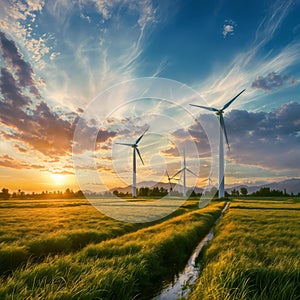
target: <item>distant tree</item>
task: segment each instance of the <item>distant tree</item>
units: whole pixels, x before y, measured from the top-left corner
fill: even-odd
[[[64,193],[64,197],[69,198],[73,198],[74,197],[74,193],[72,189],[67,188]]]
[[[79,198],[86,198],[84,196],[84,192],[83,194],[82,190],[78,190],[76,193],[76,197]]]
[[[156,196],[160,196],[160,192],[158,187],[154,187],[151,191],[150,189],[150,196],[155,197]]]
[[[5,188],[3,188],[1,193],[0,191],[0,199],[8,200],[10,197],[9,190]]]
[[[103,195],[106,197],[112,197],[112,193],[109,191],[105,191]]]
[[[231,192],[231,195],[234,196],[239,196],[239,191],[235,189],[234,188]]]
[[[245,196],[249,193],[248,192],[247,188],[243,187],[240,189],[241,194],[244,196]]]
[[[167,195],[168,194],[168,190],[162,187],[160,189],[160,195],[163,196]]]
[[[21,199],[25,198],[25,192],[20,189],[19,188],[17,195],[16,199],[17,198]]]
[[[194,188],[192,191],[187,191],[189,192],[186,194],[190,194],[190,197],[196,197],[197,195],[195,191],[194,192]]]
[[[141,187],[138,191],[138,196],[145,197],[147,197],[149,194],[149,188],[147,187]]]
[[[257,191],[252,194],[254,196],[270,197],[275,196],[275,197],[278,196],[282,196],[285,194],[282,191],[278,190],[270,190],[270,188],[268,187],[261,187],[263,188],[259,188],[261,189]]]

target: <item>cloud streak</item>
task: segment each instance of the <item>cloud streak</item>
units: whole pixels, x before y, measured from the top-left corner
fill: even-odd
[[[43,165],[29,164],[26,162],[19,161],[8,155],[4,154],[0,154],[0,167],[10,168],[15,169],[36,169],[43,170],[45,167]]]

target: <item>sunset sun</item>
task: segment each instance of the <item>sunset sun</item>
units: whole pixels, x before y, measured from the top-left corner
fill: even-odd
[[[51,174],[51,178],[53,182],[56,186],[61,186],[65,184],[66,182],[66,176],[62,174]]]

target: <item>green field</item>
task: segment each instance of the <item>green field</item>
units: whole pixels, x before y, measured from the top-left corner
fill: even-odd
[[[197,201],[189,201],[167,218],[150,223],[134,224],[117,221],[110,219],[102,214],[84,200],[10,200],[1,202],[0,207],[1,233],[0,264],[1,268],[0,299],[138,299],[149,299],[161,288],[165,281],[170,280],[179,271],[183,268],[194,248],[202,237],[207,233],[221,212],[225,202],[214,203],[203,209],[197,209]]]
[[[227,299],[282,300],[300,299],[300,203],[295,199],[270,199],[258,200],[248,199],[242,201],[236,200],[232,201],[229,210],[216,228],[216,236],[206,250],[200,262],[203,266],[202,270],[197,283],[188,299],[194,300],[198,299],[211,300]]]

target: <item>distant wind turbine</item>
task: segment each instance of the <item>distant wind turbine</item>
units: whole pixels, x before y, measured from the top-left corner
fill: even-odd
[[[173,189],[172,184],[172,179],[179,181],[181,179],[174,178],[169,176],[169,174],[167,170],[166,171],[166,172],[169,184],[169,193],[171,193]]]
[[[132,195],[135,199],[137,195],[136,190],[136,153],[137,153],[143,165],[144,165],[144,163],[139,150],[138,148],[138,144],[149,128],[147,128],[139,138],[133,144],[125,143],[115,143],[121,145],[129,146],[133,148],[133,178],[132,191]]]
[[[184,153],[184,165],[182,169],[175,173],[172,177],[173,178],[180,173],[183,172],[183,197],[186,197],[186,171],[190,172],[192,174],[197,177],[197,175],[189,169],[186,166],[186,161],[185,150]]]
[[[208,178],[201,181],[201,183],[204,182],[208,182],[208,188],[210,191],[211,187],[212,183],[213,185],[213,181],[210,176],[209,178],[208,176]]]
[[[223,135],[225,135],[226,142],[228,146],[229,151],[230,149],[228,139],[224,122],[223,114],[225,109],[229,107],[236,99],[238,97],[246,90],[244,89],[232,99],[226,103],[223,107],[223,108],[219,109],[211,107],[202,106],[198,105],[190,104],[192,106],[201,108],[214,112],[219,118],[220,125],[219,144],[219,198],[221,198],[225,196],[224,185],[224,142]]]

